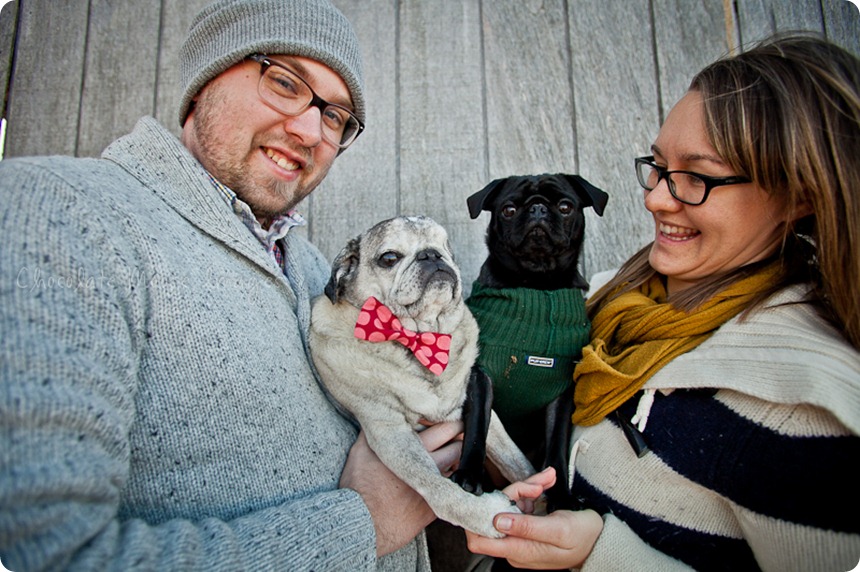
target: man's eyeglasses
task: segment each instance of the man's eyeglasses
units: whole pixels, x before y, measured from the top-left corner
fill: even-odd
[[[670,171],[655,164],[653,155],[634,159],[638,182],[647,191],[652,191],[662,179],[666,180],[671,194],[676,200],[689,205],[699,205],[704,203],[713,187],[746,183],[752,182],[748,178],[739,176],[727,177],[712,177],[689,171]]]
[[[348,109],[342,106],[328,102],[319,97],[303,79],[287,67],[261,54],[254,54],[247,57],[261,65],[261,76],[258,88],[259,95],[264,102],[274,109],[288,116],[297,116],[313,105],[320,110],[321,120],[321,132],[324,139],[339,148],[344,149],[351,145],[364,129],[363,123]]]

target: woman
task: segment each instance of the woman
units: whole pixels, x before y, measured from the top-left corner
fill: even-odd
[[[666,119],[648,156],[636,160],[636,172],[655,225],[655,241],[630,259],[589,301],[593,340],[577,368],[572,461],[573,492],[587,510],[555,512],[548,516],[498,515],[495,526],[509,536],[498,541],[467,534],[471,551],[507,559],[517,567],[661,570],[684,569],[851,570],[860,560],[860,489],[847,465],[860,457],[860,137],[860,59],[821,39],[795,36],[772,39],[743,54],[714,63],[698,74]],[[515,500],[532,499],[555,480],[551,470],[505,489]]]

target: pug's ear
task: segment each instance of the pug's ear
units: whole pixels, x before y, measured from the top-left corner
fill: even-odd
[[[601,216],[608,201],[608,194],[602,190],[593,185],[585,179],[578,175],[563,175],[569,184],[576,190],[578,194],[587,204],[592,206],[597,214]]]
[[[480,214],[482,210],[490,210],[488,205],[494,197],[499,188],[503,186],[511,177],[495,179],[482,189],[467,198],[467,203],[471,219],[476,219]]]
[[[349,241],[337,256],[332,265],[332,271],[330,279],[324,289],[325,294],[333,304],[336,304],[340,298],[354,279],[359,266],[360,236]]]

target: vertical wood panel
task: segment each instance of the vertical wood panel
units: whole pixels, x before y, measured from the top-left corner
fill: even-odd
[[[824,16],[826,36],[833,41],[856,54],[860,54],[860,7],[847,0],[822,0],[822,11]]]
[[[571,1],[569,9],[571,50],[571,69],[576,107],[577,143],[580,173],[611,195],[603,218],[587,210],[584,256],[584,275],[616,267],[648,241],[653,234],[642,201],[642,195],[634,176],[633,158],[646,154],[659,127],[659,104],[648,0],[623,0],[601,3],[585,0]]]
[[[374,223],[398,215],[397,128],[397,59],[396,50],[397,0],[336,0],[336,4],[353,24],[361,47],[364,65],[365,95],[367,103],[367,128],[351,147],[337,158],[328,177],[311,196],[301,210],[309,213],[311,221],[310,238],[330,260],[335,256],[348,240]]]
[[[84,156],[98,156],[111,141],[129,132],[140,116],[153,114],[160,14],[160,2],[128,2],[124,0],[91,0],[88,31],[87,53],[81,105],[77,154]]]
[[[726,30],[726,16],[723,2],[715,0],[653,0],[656,41],[659,66],[659,76],[664,118],[668,111],[685,93],[693,76],[700,70],[718,58],[732,51],[736,46],[730,45]],[[776,0],[786,4],[792,3]]]
[[[14,75],[9,96],[5,156],[61,154],[74,155],[76,150],[81,87],[83,77],[88,5],[87,0],[70,0],[64,3],[53,0],[26,0],[19,3],[17,46],[15,53]]]
[[[759,41],[779,31],[808,30],[823,32],[823,24],[820,0],[794,0],[790,2],[783,0],[738,0],[738,4],[741,39],[745,46]]]
[[[428,214],[447,228],[467,286],[476,275],[485,256],[482,228],[469,219],[465,204],[466,197],[484,183],[487,176],[482,98],[479,5],[475,1],[423,0],[419,2],[403,1],[400,6],[400,191],[401,214]]]
[[[15,37],[15,26],[17,15],[17,1],[6,3],[0,10],[0,114],[5,118],[8,85],[12,70],[13,56]]]
[[[574,118],[571,88],[567,26],[564,0],[493,0],[484,2],[483,9],[489,163],[489,179],[511,175],[565,172],[575,173]]]
[[[157,56],[157,77],[154,116],[162,124],[178,136],[181,131],[178,118],[178,109],[182,91],[180,78],[179,63],[180,48],[194,17],[210,0],[162,0],[160,39]]]

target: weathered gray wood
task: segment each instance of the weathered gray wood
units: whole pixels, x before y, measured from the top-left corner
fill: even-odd
[[[178,118],[178,109],[182,92],[179,67],[180,48],[194,17],[210,0],[166,0],[162,3],[162,13],[157,56],[157,72],[155,102],[154,117],[178,136],[181,131]]]
[[[85,50],[88,4],[87,0],[70,0],[66,2],[51,0],[29,0],[19,4],[14,71],[14,76],[9,93],[5,156],[60,154],[76,155],[76,147]]]
[[[860,8],[855,4],[846,0],[822,0],[822,11],[824,15],[826,37],[856,54],[860,54]]]
[[[576,172],[573,98],[570,74],[570,53],[566,8],[564,0],[531,1],[506,0],[483,3],[483,10],[489,173],[491,179],[511,175],[566,172]]]
[[[0,114],[5,118],[8,85],[12,70],[14,45],[15,41],[15,27],[17,15],[17,2],[9,2],[0,8]]]
[[[733,40],[727,33],[727,19],[733,18],[730,11],[727,15],[723,2],[711,0],[696,2],[688,0],[654,0],[655,33],[659,66],[659,76],[664,118],[668,111],[685,93],[693,76],[701,69],[716,59],[730,52],[735,46],[728,44]]]
[[[466,197],[486,181],[485,130],[483,115],[479,6],[477,2],[451,2],[446,0],[400,3],[400,59],[399,148],[400,182],[399,211],[404,214],[426,214],[447,228],[467,286],[476,275],[485,256],[483,248],[483,229],[470,220],[464,204]]]
[[[648,0],[622,0],[601,3],[584,0],[571,3],[569,11],[571,54],[571,73],[575,99],[578,170],[584,177],[609,193],[610,197],[604,216],[600,218],[587,210],[586,231],[583,266],[585,277],[597,271],[616,267],[653,237],[648,215],[642,204],[642,193],[635,179],[632,158],[646,154],[660,125],[656,62],[652,47]],[[636,24],[623,27],[622,22]]]
[[[364,55],[369,127],[356,145],[338,158],[328,178],[301,208],[311,223],[305,232],[331,259],[348,239],[376,221],[398,214],[427,214],[447,226],[467,284],[475,276],[486,252],[483,237],[487,214],[472,222],[465,209],[465,198],[493,178],[517,173],[555,171],[579,172],[612,195],[604,218],[588,214],[584,273],[618,265],[653,236],[653,229],[633,175],[632,158],[647,153],[662,119],[698,69],[732,48],[782,30],[806,29],[820,32],[860,54],[860,11],[845,0],[427,0],[334,0],[355,26]],[[194,15],[209,0],[167,0],[144,2],[124,0],[21,0],[14,51],[8,7],[1,14],[0,66],[12,56],[6,156],[59,153],[95,156],[110,139],[129,130],[141,114],[152,114],[177,135],[180,131],[176,114],[180,90],[178,62],[180,44]]]
[[[367,104],[367,128],[354,145],[338,157],[327,178],[308,200],[310,204],[300,209],[308,214],[311,221],[309,237],[331,260],[348,240],[367,228],[370,224],[398,215],[398,144],[397,121],[398,117],[397,60],[397,0],[336,0],[336,4],[354,25],[363,54],[365,87]]]
[[[117,0],[91,0],[87,38],[87,53],[81,105],[77,151],[78,155],[97,156],[114,139],[129,132],[140,116],[153,114],[158,47],[157,43],[160,17],[160,2],[128,2]]]
[[[787,31],[804,30],[823,32],[822,8],[820,0],[793,0],[789,2],[782,0],[738,0],[740,15],[739,19],[741,39],[745,46],[759,41],[777,32]]]

